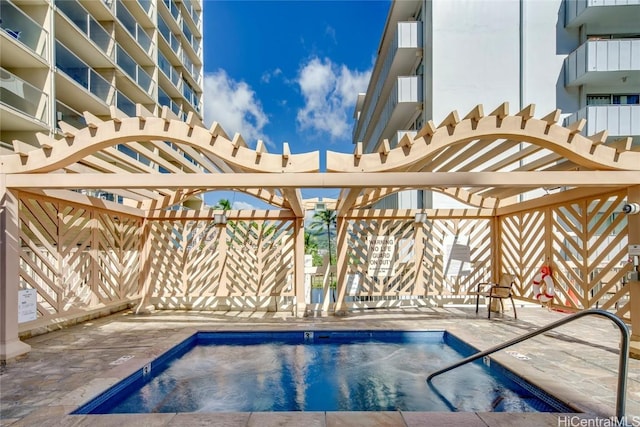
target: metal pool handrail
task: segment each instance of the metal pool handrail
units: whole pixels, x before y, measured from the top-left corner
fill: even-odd
[[[475,354],[430,374],[426,381],[430,383],[433,378],[441,374],[513,345],[519,343],[585,316],[594,315],[606,317],[613,321],[621,331],[622,339],[620,349],[618,375],[618,380],[616,404],[616,417],[620,420],[624,419],[626,398],[626,388],[628,365],[630,338],[630,333],[626,324],[617,316],[604,310],[596,309],[589,309],[577,313],[552,323],[537,330],[517,337],[501,344]]]

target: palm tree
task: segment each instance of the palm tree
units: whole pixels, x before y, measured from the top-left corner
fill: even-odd
[[[321,211],[316,211],[313,216],[313,220],[310,225],[310,228],[318,231],[322,230],[326,230],[328,242],[329,256],[329,262],[332,266],[332,257],[331,236],[332,228],[335,229],[336,225],[336,218],[337,218],[335,210],[323,210]]]
[[[216,204],[214,207],[214,209],[220,209],[224,211],[228,211],[232,209],[232,206],[229,200],[227,199],[220,199]]]

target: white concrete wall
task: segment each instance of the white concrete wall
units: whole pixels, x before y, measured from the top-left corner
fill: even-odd
[[[519,2],[511,0],[480,1],[474,0],[451,0],[433,2],[433,20],[432,63],[426,66],[432,67],[433,77],[432,100],[433,120],[437,125],[452,109],[458,109],[462,116],[480,102],[488,109],[492,109],[507,100],[517,108],[519,99]]]

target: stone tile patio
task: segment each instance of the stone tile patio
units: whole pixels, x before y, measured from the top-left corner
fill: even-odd
[[[235,426],[434,426],[453,425],[484,426],[558,426],[560,421],[576,414],[369,412],[217,413],[109,415],[67,415],[81,404],[140,368],[197,330],[288,330],[357,329],[446,330],[482,350],[567,315],[536,307],[519,308],[517,321],[509,312],[488,320],[483,309],[477,316],[473,307],[453,308],[374,310],[351,313],[345,317],[319,317],[299,319],[288,313],[267,313],[159,311],[146,315],[135,315],[128,311],[24,340],[33,348],[28,355],[3,367],[0,377],[0,426],[115,426],[134,425],[163,426],[206,425]],[[508,349],[527,356],[529,360],[521,360],[504,351],[494,354],[495,359],[583,413],[581,418],[610,417],[614,415],[618,364],[619,330],[607,319],[594,317],[581,319]],[[626,411],[630,425],[640,425],[640,360],[630,359]]]

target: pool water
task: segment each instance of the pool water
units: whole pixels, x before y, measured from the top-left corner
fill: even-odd
[[[385,331],[301,331],[297,332],[234,332],[198,333],[143,369],[80,408],[73,413],[232,412],[271,411],[418,411],[573,412],[556,399],[531,385],[495,362],[468,364],[435,378],[431,386],[425,381],[429,373],[477,351],[445,331],[413,332]]]

